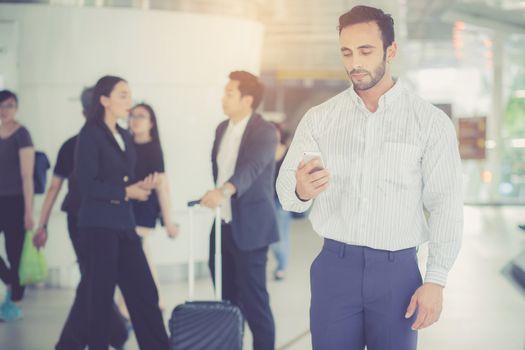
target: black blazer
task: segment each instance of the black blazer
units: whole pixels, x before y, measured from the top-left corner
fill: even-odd
[[[259,249],[277,241],[279,237],[274,196],[275,156],[277,144],[277,132],[273,125],[265,121],[257,114],[253,114],[247,125],[241,141],[234,174],[229,180],[236,188],[237,192],[231,197],[232,213],[232,228],[234,241],[239,249],[244,251]],[[229,120],[225,120],[217,128],[212,153],[213,180],[217,183],[218,173],[217,156],[224,133],[228,126]]]
[[[76,148],[75,165],[75,173],[78,181],[78,185],[82,198],[79,214],[78,227],[90,227],[120,229],[135,229],[135,221],[131,201],[125,200],[125,187],[134,182],[134,173],[136,158],[134,146],[129,132],[117,126],[118,131],[125,142],[125,151],[122,151],[107,125],[102,122],[87,122],[80,131]]]

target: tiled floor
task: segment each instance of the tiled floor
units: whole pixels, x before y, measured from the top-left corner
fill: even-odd
[[[445,302],[443,314],[439,323],[426,330],[420,332],[419,350],[525,350],[525,295],[507,280],[501,272],[510,259],[525,248],[525,234],[516,228],[517,222],[525,222],[525,208],[521,207],[465,207],[465,233],[462,251],[449,278],[449,283],[445,291]],[[270,294],[277,327],[277,344],[279,349],[296,350],[306,350],[311,348],[308,330],[309,286],[309,266],[321,246],[321,239],[313,233],[308,221],[294,221],[292,228],[292,253],[288,278],[281,282],[269,281]],[[16,322],[0,324],[0,350],[29,350],[52,349],[74,296],[73,290],[48,290],[30,290],[24,303],[25,319]],[[186,294],[186,284],[179,283],[162,286],[162,291],[166,298],[169,309],[185,300]],[[212,292],[209,280],[199,280],[196,289],[197,298],[211,298]],[[132,338],[125,349],[139,349]],[[251,349],[248,330],[245,341],[245,349]],[[420,259],[424,267],[425,249],[420,249]],[[270,258],[269,273],[276,263]]]

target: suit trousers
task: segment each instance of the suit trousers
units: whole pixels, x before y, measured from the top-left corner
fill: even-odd
[[[93,350],[107,350],[110,342],[110,316],[112,312],[113,299],[116,285],[120,287],[130,314],[135,333],[140,349],[145,350],[155,349],[162,350],[168,350],[169,346],[167,333],[163,323],[162,315],[158,305],[158,293],[143,251],[140,239],[134,230],[118,230],[102,228],[81,228],[80,232],[82,243],[86,250],[86,259],[85,270],[77,294],[80,303],[84,303],[87,311],[88,349]]]
[[[323,249],[311,264],[311,297],[310,320],[313,350],[363,350],[366,346],[368,350],[415,350],[417,346],[417,332],[410,329],[417,315],[413,315],[410,319],[405,319],[406,310],[413,294],[422,283],[421,276],[417,262],[416,249],[412,248],[396,251],[378,250],[366,247],[350,245],[325,238]]]
[[[87,287],[85,278],[78,284],[75,300],[63,328],[58,342],[55,348],[57,350],[78,350],[85,349],[88,341],[87,314],[87,302],[81,298],[86,297],[84,292]],[[121,315],[116,304],[112,304],[110,316],[110,345],[116,348],[121,348],[128,338],[128,330],[124,319]],[[69,235],[76,255],[81,274],[85,272],[86,256],[86,252],[81,239],[77,223],[78,221],[77,216],[73,214],[68,214],[67,219]]]
[[[253,334],[253,350],[273,350],[275,346],[275,326],[266,285],[266,271],[268,246],[256,250],[242,251],[236,245],[233,238],[231,224],[222,224],[222,291],[223,299],[228,300],[240,308]],[[210,244],[209,266],[213,279],[215,268],[215,235],[213,230],[211,235]]]

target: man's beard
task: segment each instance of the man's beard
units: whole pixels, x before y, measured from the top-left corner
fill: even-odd
[[[347,71],[348,76],[352,82],[355,90],[361,90],[359,91],[367,90],[375,86],[383,77],[385,73],[386,69],[386,59],[384,59],[380,65],[375,69],[373,74],[365,70],[353,70],[349,72]],[[364,73],[368,74],[372,79],[368,82],[357,82],[353,81],[351,74],[356,74]]]

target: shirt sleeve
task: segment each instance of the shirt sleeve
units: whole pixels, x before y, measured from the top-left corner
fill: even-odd
[[[313,200],[303,201],[298,198],[296,192],[296,181],[295,174],[304,152],[308,152],[319,151],[319,147],[312,134],[311,124],[312,109],[305,114],[298,126],[294,137],[282,164],[279,173],[277,180],[276,188],[279,200],[284,210],[296,212],[304,212],[309,209],[312,204]]]
[[[153,156],[153,169],[155,172],[164,173],[165,171],[165,166],[163,154],[160,144],[155,147],[155,153],[151,156]]]
[[[430,282],[445,286],[448,274],[459,252],[461,245],[463,226],[463,203],[461,163],[455,129],[453,125],[447,116],[440,112],[436,115],[422,159],[423,191],[423,204],[430,214],[428,219],[429,229],[429,254],[425,282]]]
[[[74,141],[70,139],[63,144],[60,149],[57,158],[54,170],[54,175],[64,179],[69,177],[72,174],[74,166],[74,149],[75,145]]]
[[[25,127],[21,127],[20,131],[17,134],[16,141],[18,149],[20,149],[28,147],[33,147],[33,144],[31,136],[29,132]]]

